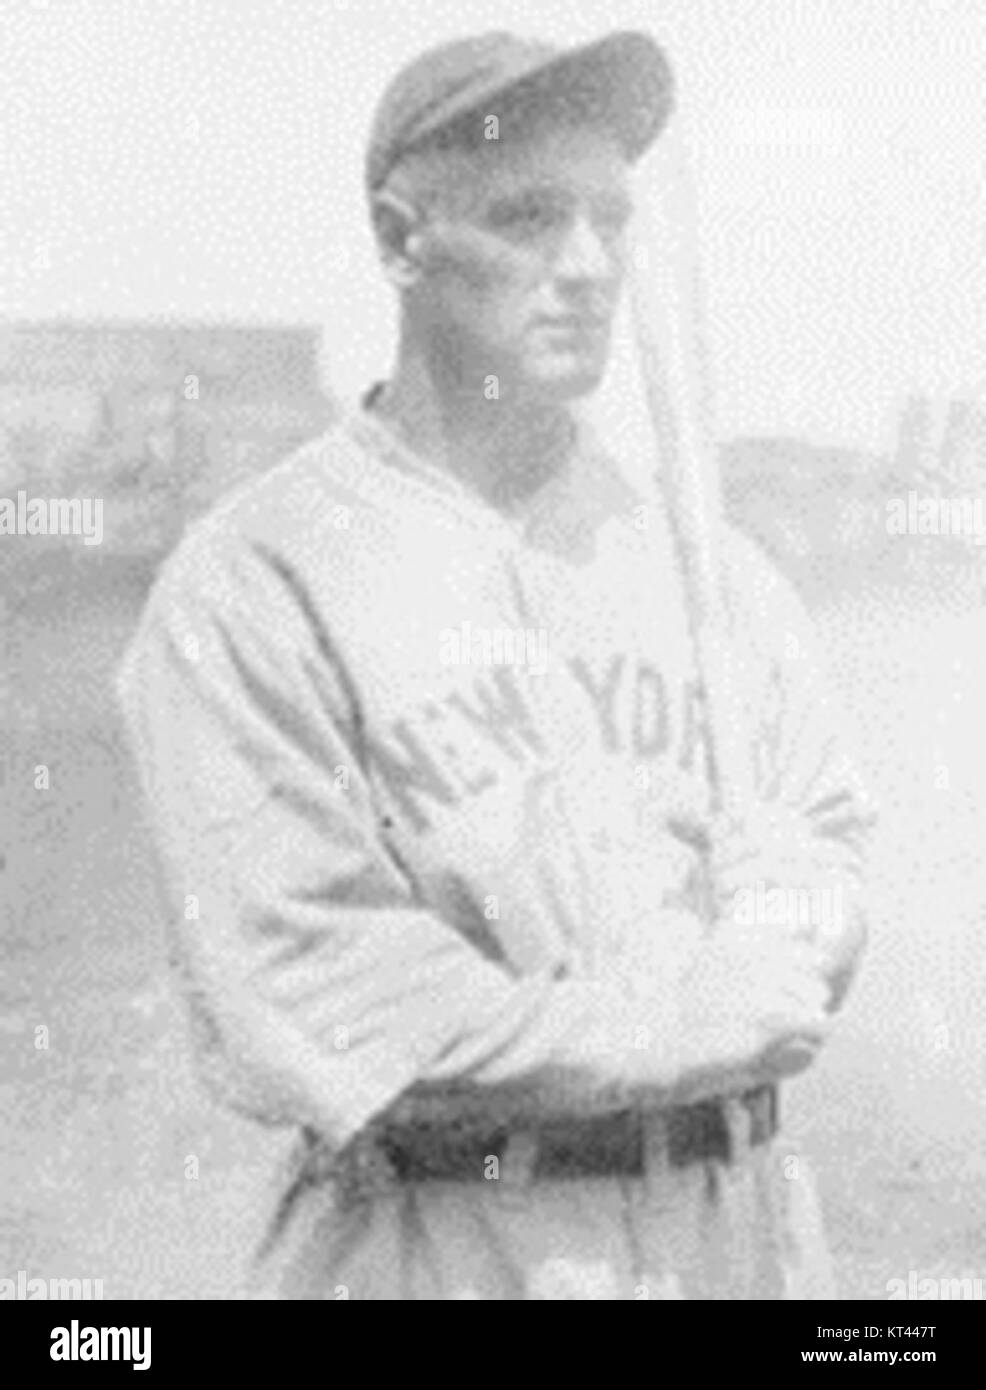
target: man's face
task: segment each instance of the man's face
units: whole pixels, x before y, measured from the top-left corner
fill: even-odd
[[[583,395],[598,385],[607,364],[612,324],[624,272],[627,226],[631,210],[627,162],[616,143],[604,134],[580,125],[535,128],[522,143],[489,142],[489,151],[451,156],[446,187],[440,192],[424,233],[424,272],[418,296],[430,328],[480,380],[496,375],[503,391],[520,390],[528,397],[559,401]]]

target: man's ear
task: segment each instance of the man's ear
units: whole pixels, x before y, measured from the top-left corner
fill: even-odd
[[[406,198],[389,189],[383,189],[374,195],[371,206],[372,221],[385,269],[390,279],[400,288],[410,285],[418,278],[421,268],[422,234],[423,219],[420,210]]]

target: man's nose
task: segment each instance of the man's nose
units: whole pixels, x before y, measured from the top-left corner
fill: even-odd
[[[600,279],[608,278],[614,273],[615,263],[613,254],[586,216],[578,215],[570,226],[556,263],[556,271],[560,278],[577,280]]]

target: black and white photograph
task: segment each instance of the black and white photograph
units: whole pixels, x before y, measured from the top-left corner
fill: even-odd
[[[403,6],[384,0],[4,0],[0,68],[4,213],[0,246],[0,727],[4,805],[0,845],[0,1302],[47,1303],[43,1358],[152,1366],[151,1328],[163,1303],[249,1303],[258,1330],[288,1301],[558,1300],[849,1304],[804,1311],[787,1361],[935,1362],[937,1308],[986,1297],[986,6],[972,0],[615,0],[605,7],[481,0]]]

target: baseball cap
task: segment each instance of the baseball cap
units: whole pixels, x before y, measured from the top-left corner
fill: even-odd
[[[431,48],[398,73],[383,94],[373,123],[365,167],[366,184],[371,193],[380,187],[405,154],[477,114],[496,114],[503,121],[511,111],[560,102],[570,104],[585,120],[612,130],[630,159],[636,159],[652,142],[668,118],[673,104],[673,78],[670,64],[660,47],[646,33],[620,30],[583,46],[566,49],[544,42],[521,39],[507,32],[493,32]]]

